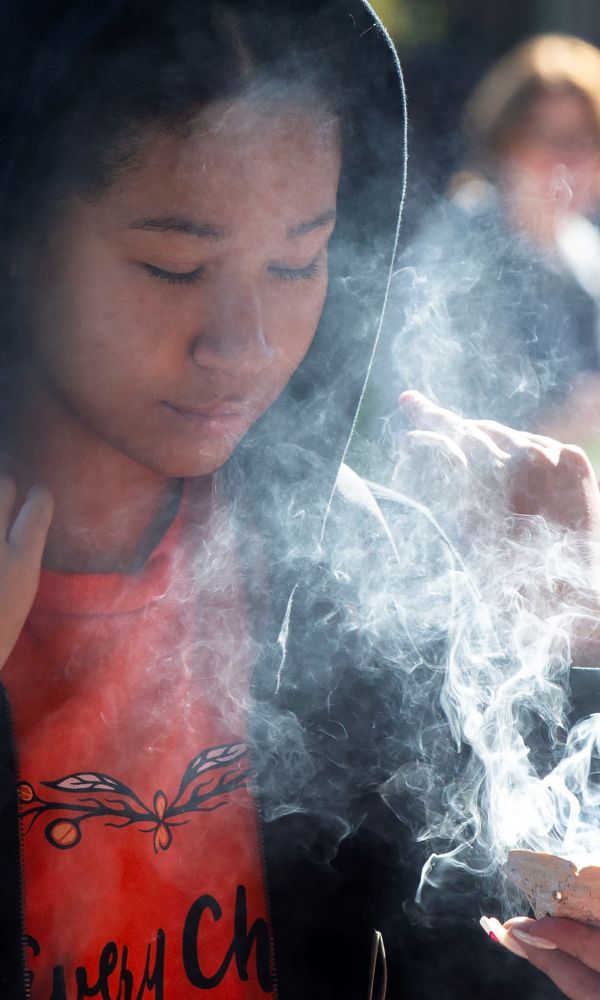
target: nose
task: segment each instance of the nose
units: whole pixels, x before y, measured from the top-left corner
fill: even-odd
[[[195,337],[192,347],[192,356],[195,363],[200,367],[225,371],[235,375],[255,375],[266,369],[273,359],[273,349],[265,333],[262,301],[258,291],[251,282],[240,282],[223,289],[213,298],[212,307],[205,316],[201,332]]]

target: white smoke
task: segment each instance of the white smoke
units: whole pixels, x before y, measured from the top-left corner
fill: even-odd
[[[379,492],[400,552],[406,543],[400,511],[407,504],[418,513],[416,530],[430,536],[434,525],[443,556],[426,584],[413,591],[414,573],[397,593],[400,617],[420,623],[422,640],[428,613],[434,629],[448,638],[445,653],[429,671],[406,680],[407,715],[420,730],[413,737],[413,756],[381,789],[385,799],[401,816],[407,794],[418,797],[422,807],[414,833],[432,849],[420,886],[442,884],[447,867],[464,868],[480,876],[495,876],[513,847],[552,852],[581,864],[600,863],[600,719],[592,703],[577,706],[580,719],[575,718],[571,703],[571,684],[594,686],[593,672],[574,669],[573,652],[595,623],[592,565],[600,554],[584,534],[566,531],[542,515],[517,515],[493,460],[468,467],[432,436],[391,433],[385,443],[395,442],[394,462],[382,473],[388,488]],[[398,276],[402,304],[393,306],[393,321],[403,328],[394,345],[398,388],[413,385],[475,417],[488,398],[491,413],[513,406],[516,422],[552,388],[557,374],[552,358],[535,366],[514,339],[505,351],[501,334],[508,316],[498,316],[499,342],[491,356],[486,356],[497,316],[480,311],[476,292],[469,328],[456,329],[448,304],[457,295],[464,304],[486,278],[484,263],[474,258],[444,270],[445,251],[434,249],[433,282],[411,265],[402,268]],[[472,370],[479,384],[473,394]],[[431,714],[421,710],[429,702]]]

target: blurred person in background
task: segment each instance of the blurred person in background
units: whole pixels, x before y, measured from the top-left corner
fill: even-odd
[[[574,384],[582,395],[595,397],[599,370],[600,235],[595,225],[600,201],[600,51],[582,40],[564,35],[543,35],[519,45],[491,68],[469,99],[463,125],[470,149],[469,168],[452,178],[447,198],[435,208],[419,235],[401,257],[396,279],[398,309],[391,311],[392,323],[402,330],[394,346],[403,385],[417,384],[433,397],[471,417],[490,416],[519,427],[547,428],[562,439],[569,438],[562,408],[567,401],[572,414]],[[581,373],[588,373],[581,387]]]

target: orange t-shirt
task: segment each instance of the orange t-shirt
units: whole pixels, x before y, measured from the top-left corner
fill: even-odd
[[[33,610],[2,675],[11,699],[19,764],[27,942],[33,1000],[74,1000],[95,996],[125,1000],[184,1000],[206,994],[217,1000],[250,1000],[272,992],[269,935],[256,810],[250,791],[251,765],[245,744],[246,700],[248,692],[249,640],[226,517],[215,510],[197,519],[192,489],[187,490],[171,527],[139,573],[71,575],[44,571]]]

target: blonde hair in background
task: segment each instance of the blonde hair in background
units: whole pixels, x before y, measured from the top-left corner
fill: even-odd
[[[483,164],[501,154],[522,125],[531,105],[544,96],[556,93],[578,93],[591,109],[600,137],[600,49],[581,39],[570,35],[549,34],[536,37],[520,44],[495,64],[478,84],[466,106],[464,121],[466,134],[472,144],[476,160]]]

